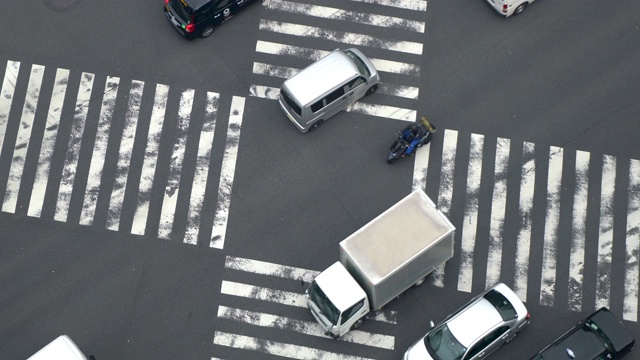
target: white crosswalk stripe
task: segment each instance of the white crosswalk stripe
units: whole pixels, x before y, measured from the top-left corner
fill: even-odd
[[[419,93],[416,78],[420,76],[420,56],[423,52],[423,44],[415,41],[416,37],[411,35],[425,33],[425,22],[409,18],[385,15],[380,6],[388,6],[401,9],[407,13],[418,13],[422,19],[426,10],[426,1],[391,1],[381,0],[361,1],[357,10],[349,9],[354,5],[346,2],[334,7],[309,4],[298,0],[272,0],[263,2],[267,11],[259,23],[259,29],[269,40],[259,39],[256,44],[257,58],[253,65],[253,73],[257,75],[255,81],[260,83],[250,85],[250,95],[273,100],[277,99],[282,82],[313,62],[325,56],[337,47],[358,47],[367,55],[381,75],[382,82],[375,96],[364,99],[349,106],[346,111],[373,116],[413,122],[417,117],[416,110],[410,106],[416,106]],[[375,28],[391,28],[397,30],[394,34],[397,39],[383,39],[375,34]],[[297,23],[272,20],[273,17],[289,16],[296,14]],[[338,28],[337,23],[348,23],[353,32],[346,32]],[[314,26],[318,18],[327,20],[322,27]],[[389,105],[397,103],[394,99],[404,99],[403,106]],[[305,39],[305,47],[298,45],[300,38]],[[315,41],[320,43],[317,48],[308,47]],[[405,61],[398,61],[397,54],[402,54]],[[336,43],[328,48],[326,42]],[[275,36],[279,41],[272,41]],[[299,66],[292,67],[293,62]],[[260,56],[266,54],[273,56]]]
[[[439,184],[437,196],[439,208],[456,224],[461,224],[457,235],[460,247],[450,262],[457,266],[447,268],[454,273],[447,277],[442,268],[434,272],[432,282],[438,286],[454,286],[461,291],[470,292],[481,286],[488,287],[498,282],[512,284],[515,291],[523,301],[536,301],[545,306],[564,307],[576,311],[586,311],[583,304],[587,303],[596,308],[603,306],[614,307],[614,311],[622,313],[624,320],[638,321],[640,267],[637,262],[640,246],[640,162],[634,159],[624,162],[610,154],[602,156],[601,178],[592,179],[594,157],[586,151],[569,152],[559,146],[537,147],[527,141],[515,146],[511,140],[497,137],[495,159],[483,159],[491,151],[482,146],[487,140],[483,135],[471,134],[468,142],[459,142],[458,131],[444,130],[441,159],[425,159],[416,154],[413,186],[428,190],[426,178]],[[461,171],[456,165],[467,164],[466,189],[454,189],[454,180]],[[484,168],[492,167],[492,185],[482,185]],[[587,227],[590,222],[598,224],[598,237],[587,237]],[[515,223],[517,231],[505,238],[505,223]],[[624,303],[619,310],[611,300],[614,290]],[[531,256],[533,252],[541,255],[541,263],[532,269]],[[429,178],[430,168],[441,166],[439,179]],[[614,261],[614,251],[617,247],[625,254],[625,261]],[[486,198],[479,196],[480,188],[493,188],[492,196]],[[614,226],[618,221],[626,223],[626,233],[616,232]],[[508,196],[511,185],[519,187],[519,196]],[[629,171],[628,185],[615,175]],[[588,256],[586,249],[590,238],[595,254]],[[430,157],[434,148],[433,141],[422,155]],[[624,273],[624,279],[611,277],[615,268],[618,273]],[[454,209],[451,201],[455,198],[464,203]],[[587,283],[585,274],[588,267],[594,270]],[[518,211],[509,213],[510,203],[516,203]],[[508,168],[510,163],[521,163],[521,169]],[[458,148],[469,149],[469,154],[459,154]],[[565,168],[565,162],[574,160],[576,165]],[[479,209],[489,209],[483,217],[479,216]],[[545,188],[536,182],[546,179]],[[532,272],[541,276],[536,279],[529,276]],[[509,154],[519,147],[522,153]],[[599,195],[590,195],[590,191],[599,191]],[[486,252],[487,260],[479,258]],[[619,166],[629,166],[620,172]],[[519,178],[508,179],[515,173]],[[569,210],[562,208],[570,203]],[[616,184],[625,184],[623,189]],[[461,190],[464,194],[456,197]],[[595,190],[590,185],[596,183]],[[559,282],[566,286],[558,287]]]
[[[304,293],[253,285],[224,279],[221,286],[221,294],[229,296],[233,299],[238,298],[248,299],[256,305],[247,310],[236,306],[237,300],[231,300],[233,306],[219,305],[217,314],[218,318],[249,326],[265,328],[287,332],[287,338],[296,337],[295,343],[299,344],[309,337],[328,338],[321,326],[316,322],[308,311],[303,312],[308,315],[303,318],[289,317],[268,312],[260,312],[253,309],[262,307],[256,302],[276,304],[294,309],[307,309]],[[291,281],[292,284],[310,283],[320,271],[299,268],[250,259],[227,256],[225,263],[225,268],[232,271],[253,274],[257,276],[269,276]],[[328,350],[278,342],[277,353],[263,347],[259,349],[244,345],[245,337],[239,334],[222,331],[217,331],[214,337],[214,344],[244,350],[260,351],[275,355],[282,354],[296,354],[294,358],[301,359],[312,358],[321,354],[325,354]],[[360,345],[390,351],[395,349],[395,340],[394,336],[369,332],[363,329],[353,330],[337,340]],[[397,315],[394,311],[384,310],[367,319],[389,326],[395,326]],[[263,343],[272,343],[270,339],[266,338],[254,339]],[[356,357],[346,354],[334,355],[343,358],[365,358]]]
[[[182,241],[189,244],[196,244],[201,241],[219,249],[223,249],[245,102],[243,97],[221,97],[232,104],[229,116],[220,116],[217,105],[221,98],[218,93],[208,93],[205,108],[194,108],[195,90],[189,89],[182,92],[177,118],[165,119],[170,87],[159,84],[152,86],[136,79],[124,85],[118,77],[97,78],[93,73],[84,72],[75,77],[68,69],[55,69],[55,81],[47,82],[46,67],[32,64],[29,74],[20,74],[20,62],[8,61],[4,74],[0,104],[0,133],[3,142],[9,134],[13,142],[6,153],[0,153],[10,164],[2,199],[2,212],[17,213],[24,206],[28,216],[39,218],[46,217],[62,222],[73,222],[87,226],[103,225],[111,231],[129,231],[133,234],[148,235],[147,223],[158,224],[157,237]],[[218,119],[229,121],[222,160],[221,177],[217,195],[207,193],[215,124]],[[190,192],[186,221],[175,223],[181,176],[189,176]],[[172,146],[168,150],[170,159],[166,177],[155,178],[163,136],[171,137]],[[191,125],[202,126],[195,142],[198,150],[193,159],[185,159]],[[10,119],[10,108],[15,97],[24,102],[22,115]],[[78,88],[74,108],[64,106],[69,86]],[[162,192],[159,215],[150,212],[152,194]],[[217,211],[205,219],[200,213],[205,201],[210,201]],[[145,106],[142,101],[144,93],[155,88],[153,106]],[[33,138],[41,139],[39,154],[26,153]],[[213,231],[209,239],[199,233],[203,222]],[[25,167],[27,159],[36,157],[38,162],[34,171]],[[15,94],[19,80],[27,85],[25,94]],[[18,192],[29,188],[28,201],[19,199]],[[123,115],[114,116],[119,105],[127,110]],[[182,168],[187,164],[195,164],[189,174]],[[127,185],[139,181],[139,186],[127,190]],[[143,147],[136,143],[146,135],[146,142]],[[167,130],[171,135],[163,135],[163,129],[168,121]],[[148,134],[137,134],[141,128],[148,129]],[[48,113],[40,116],[42,108],[48,108]],[[140,179],[130,179],[132,174],[139,175]],[[109,136],[117,128],[118,136]],[[130,224],[130,229],[123,228],[123,223]],[[62,141],[67,147],[55,146]],[[125,211],[127,204],[134,211]],[[105,173],[106,166],[114,170]],[[10,127],[15,133],[6,134]],[[141,170],[132,173],[132,167]],[[58,133],[61,128],[70,130]],[[18,122],[22,125],[9,127]]]

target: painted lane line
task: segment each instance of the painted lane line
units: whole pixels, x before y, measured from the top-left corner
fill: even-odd
[[[71,132],[67,147],[67,151],[64,164],[62,175],[60,182],[54,217],[55,221],[66,222],[77,168],[78,159],[88,111],[94,79],[94,74],[82,72],[75,108]]]
[[[418,99],[419,91],[418,87],[407,86],[394,84],[385,83],[381,83],[376,93],[387,95],[401,97],[411,99]]]
[[[93,223],[102,175],[105,162],[113,111],[115,107],[119,83],[119,78],[115,77],[108,77],[106,82],[96,136],[95,144],[93,150],[83,202],[83,206],[79,222],[80,224],[89,226]]]
[[[7,184],[4,197],[2,211],[11,213],[15,213],[17,202],[18,194],[23,173],[36,111],[44,73],[45,66],[32,64],[29,80],[19,128],[13,151],[13,157],[10,166]]]
[[[590,156],[590,152],[576,151],[576,161],[575,182],[573,212],[571,245],[569,275],[568,294],[568,307],[574,311],[582,312],[582,291],[585,254],[586,223],[587,219],[588,195],[588,180]]]
[[[231,347],[239,349],[249,350],[263,352],[271,355],[304,360],[314,360],[318,359],[329,360],[364,360],[365,358],[330,352],[302,346],[283,343],[241,335],[228,333],[224,332],[216,331],[213,342],[216,345]],[[251,356],[246,357],[251,359]]]
[[[531,236],[532,232],[532,218],[533,202],[535,187],[535,179],[536,167],[534,155],[535,153],[535,144],[527,142],[523,144],[521,179],[519,202],[519,214],[518,218],[521,219],[520,230],[517,237],[514,282],[514,291],[522,301],[527,301],[527,291],[529,264]]]
[[[430,148],[430,143],[425,146],[423,146],[420,150],[416,149],[414,167],[412,186],[412,190],[420,189],[425,190],[426,188],[427,175],[428,171]]]
[[[309,60],[312,62],[316,61],[330,54],[332,51],[327,51],[289,45],[259,40],[256,42],[256,51],[262,53],[285,56],[293,56]],[[419,65],[389,60],[373,58],[369,58],[377,71],[416,76],[420,76],[420,67]]]
[[[458,132],[454,130],[447,130],[444,133],[442,156],[441,169],[438,198],[438,207],[445,216],[449,217],[450,213],[453,190],[454,182],[455,166]],[[431,280],[432,284],[438,287],[444,287],[445,263],[435,269],[431,276]]]
[[[224,245],[234,178],[243,117],[245,104],[245,97],[234,96],[232,100],[227,131],[227,136],[221,168],[221,172],[218,191],[217,204],[212,230],[212,237],[210,243],[210,247],[223,249]]]
[[[231,269],[258,274],[266,275],[295,280],[302,281],[309,284],[320,272],[316,271],[299,268],[284,265],[280,265],[261,261],[235,257],[227,256],[225,263],[225,267]]]
[[[361,101],[358,101],[347,106],[346,111],[351,112],[374,116],[399,120],[410,122],[416,122],[417,111],[409,109],[390,106],[366,103]]]
[[[28,215],[32,217],[40,217],[44,201],[51,163],[62,111],[64,100],[69,79],[69,70],[65,69],[57,69],[45,127],[34,181],[29,204]]]
[[[187,89],[182,93],[178,111],[178,121],[175,129],[176,137],[171,156],[171,160],[163,198],[161,213],[158,231],[158,238],[169,239],[171,236],[179,191],[181,172],[184,156],[194,97],[194,89]]]
[[[507,193],[507,182],[509,157],[510,143],[510,139],[501,138],[497,138],[496,153],[494,176],[494,180],[493,195],[491,209],[490,233],[485,287],[489,287],[494,285],[500,281],[502,258],[503,234],[503,227],[506,213]]]
[[[219,93],[208,92],[204,120],[200,134],[194,177],[192,184],[189,206],[187,217],[187,227],[185,231],[184,243],[193,244],[197,244],[199,229],[200,228],[202,207],[204,202],[208,176],[210,160],[214,137],[217,115]]]
[[[319,38],[340,43],[353,45],[374,47],[411,54],[421,55],[423,50],[423,45],[420,43],[406,41],[384,40],[371,36],[363,34],[346,32],[336,31],[315,27],[276,21],[261,19],[259,29],[261,30],[295,36]]]
[[[626,256],[624,289],[625,293],[623,308],[623,319],[631,321],[638,321],[638,298],[640,275],[640,269],[639,265],[640,259],[640,160],[630,160],[629,177],[627,222],[626,233]]]
[[[479,190],[481,183],[482,161],[484,139],[483,135],[471,134],[471,140],[467,180],[466,195],[466,199],[462,232],[460,260],[460,270],[458,278],[458,291],[471,292],[472,288],[473,270],[475,241],[477,229],[477,220],[479,204]]]
[[[169,87],[161,84],[157,84],[154,97],[154,103],[150,120],[150,124],[147,137],[145,153],[143,162],[138,191],[138,196],[136,208],[132,224],[131,234],[144,235],[146,231],[146,225],[148,216],[150,199],[156,168],[159,148],[166,109]]]
[[[125,195],[128,175],[135,140],[140,108],[144,89],[144,82],[135,80],[132,80],[127,111],[125,117],[125,123],[121,138],[117,164],[116,177],[111,192],[109,208],[107,220],[107,229],[115,231],[119,229],[121,213]]]
[[[304,321],[276,315],[223,306],[219,306],[217,316],[220,318],[232,320],[256,326],[274,328],[281,330],[286,330],[307,335],[323,338],[327,338],[325,331],[316,321]],[[393,336],[378,334],[356,330],[352,330],[339,339],[341,341],[392,350],[394,349],[395,340]]]
[[[221,287],[221,293],[227,295],[235,296],[265,301],[277,303],[285,305],[306,308],[306,300],[303,294],[256,286],[224,280],[223,279]]]
[[[394,29],[424,33],[425,22],[404,19],[396,17],[357,12],[329,7],[312,5],[282,0],[272,0],[267,2],[265,7],[271,10],[286,12],[327,19],[355,22],[355,23]]]
[[[609,155],[604,155],[603,162],[601,189],[600,216],[599,227],[598,250],[597,272],[596,285],[596,308],[604,306],[609,307],[609,301],[611,294],[611,268],[613,244],[614,210],[614,203],[616,172],[616,158]]]
[[[547,188],[547,199],[545,223],[541,278],[540,305],[550,306],[554,306],[556,275],[556,264],[558,232],[562,186],[563,148],[551,146],[549,154],[549,162]]]
[[[8,61],[6,67],[2,87],[0,91],[0,155],[3,145],[7,126],[17,79],[19,74],[20,62]]]
[[[404,9],[420,11],[426,11],[427,7],[427,0],[350,0],[350,1],[381,5],[400,8]]]

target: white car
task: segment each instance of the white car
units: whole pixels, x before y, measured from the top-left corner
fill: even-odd
[[[516,15],[521,13],[525,10],[527,6],[535,0],[487,0],[488,3],[491,4],[498,13],[506,17],[508,17],[515,14]]]
[[[525,328],[530,322],[530,315],[525,306],[513,291],[504,284],[500,283],[478,295],[463,307],[448,317],[410,347],[404,355],[404,360],[477,360],[484,359],[504,344],[513,340],[519,332]]]

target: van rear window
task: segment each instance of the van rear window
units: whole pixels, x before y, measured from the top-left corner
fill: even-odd
[[[191,13],[194,11],[182,0],[169,0],[168,4],[171,9],[175,12],[177,16],[185,22],[187,23],[191,21]]]
[[[299,116],[301,116],[301,110],[300,106],[297,105],[290,96],[284,89],[281,89],[280,94],[281,96],[289,107],[292,110]]]

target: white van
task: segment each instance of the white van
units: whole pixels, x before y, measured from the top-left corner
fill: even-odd
[[[26,360],[83,360],[94,359],[93,356],[86,357],[74,342],[66,335],[61,335],[36,353]]]
[[[506,17],[508,17],[512,15],[516,15],[521,13],[525,10],[527,6],[535,0],[487,0],[488,3],[491,4],[498,13]]]
[[[287,116],[296,127],[303,132],[312,131],[318,128],[323,122],[333,115],[364,96],[374,93],[377,89],[380,81],[378,73],[367,57],[357,49],[352,48],[344,50],[337,49],[304,69],[294,76],[284,82],[280,90],[279,101],[281,107]]]

